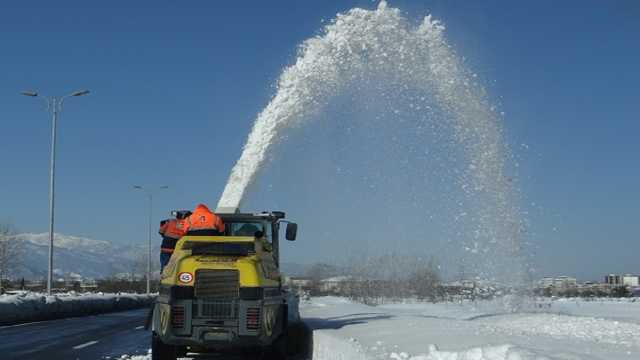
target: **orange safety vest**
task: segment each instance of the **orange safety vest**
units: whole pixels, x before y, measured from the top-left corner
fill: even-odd
[[[175,219],[170,219],[166,224],[166,228],[164,234],[165,237],[169,237],[177,240],[181,238],[186,232],[184,228],[184,224],[182,221]]]
[[[170,254],[174,253],[175,245],[180,238],[186,233],[185,229],[185,225],[183,220],[172,219],[167,221],[161,226],[160,233],[163,237],[161,248],[161,252]]]
[[[212,230],[216,230],[221,233],[223,233],[225,229],[222,219],[210,211],[207,206],[203,204],[198,204],[191,215],[186,219],[187,221],[188,227],[187,231]]]

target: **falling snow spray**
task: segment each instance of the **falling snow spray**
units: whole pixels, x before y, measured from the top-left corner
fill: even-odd
[[[240,206],[248,190],[260,173],[274,147],[282,138],[287,129],[303,126],[326,107],[335,97],[358,87],[375,87],[392,101],[401,97],[403,92],[411,93],[411,110],[441,122],[439,126],[446,128],[458,150],[464,154],[463,165],[456,164],[455,183],[459,194],[474,200],[473,205],[460,211],[461,216],[472,217],[473,226],[466,231],[465,240],[460,244],[472,259],[470,269],[478,276],[499,281],[520,282],[524,275],[520,252],[522,222],[512,178],[507,173],[509,154],[503,139],[500,117],[473,73],[466,68],[444,38],[444,25],[427,15],[419,24],[413,24],[404,17],[398,9],[388,7],[383,0],[375,10],[354,9],[339,15],[326,26],[321,34],[305,41],[300,47],[296,62],[284,70],[278,81],[276,94],[257,117],[239,159],[233,168],[217,207],[236,208]]]

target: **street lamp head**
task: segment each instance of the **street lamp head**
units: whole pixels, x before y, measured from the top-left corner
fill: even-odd
[[[24,91],[20,93],[25,96],[36,97],[38,96],[38,93],[33,91]]]
[[[70,95],[76,97],[88,94],[91,92],[88,90],[81,90],[73,93]]]
[[[160,186],[160,189],[167,189],[170,187],[166,185],[162,185],[164,186]]]
[[[134,185],[133,188],[136,189],[143,189],[143,187],[139,185]]]

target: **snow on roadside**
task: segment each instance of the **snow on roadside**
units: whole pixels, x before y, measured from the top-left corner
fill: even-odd
[[[406,353],[392,353],[389,359],[398,360],[553,360],[553,358],[540,355],[530,350],[525,349],[510,345],[490,346],[474,348],[457,352],[447,351],[439,351],[435,345],[430,345],[428,354],[415,356],[410,356]]]
[[[569,315],[598,317],[640,324],[640,299],[636,298],[599,298],[586,300],[575,298],[570,299],[562,298],[550,300],[546,299],[541,299],[539,303],[548,308],[548,312]]]
[[[634,323],[640,316],[640,312],[630,315],[635,304],[630,302],[626,305],[629,309],[618,309],[617,313],[631,316],[628,322],[606,317],[608,307],[617,305],[602,304],[597,307],[564,304],[563,313],[579,312],[581,316],[573,316],[550,313],[504,312],[497,308],[491,312],[492,304],[446,303],[435,304],[421,303],[387,305],[372,307],[347,301],[340,298],[324,297],[301,303],[302,317],[314,331],[314,360],[370,359],[423,360],[605,360],[621,359],[637,360],[640,352],[640,324]],[[586,308],[594,312],[589,317]],[[552,313],[558,310],[547,308]]]
[[[67,317],[104,313],[133,309],[148,306],[154,298],[154,295],[138,294],[121,294],[95,293],[77,294],[73,292],[53,295],[48,295],[39,293],[21,292],[16,294],[0,296],[0,325],[5,325]]]
[[[640,325],[636,324],[591,317],[580,317],[551,314],[531,314],[514,317],[507,316],[490,321],[486,326],[487,330],[498,333],[525,334],[534,336],[543,335],[558,338],[570,338],[583,340],[591,342],[640,347]]]
[[[638,360],[640,352],[640,318],[639,303],[629,302],[606,302],[564,301],[540,307],[538,312],[504,312],[492,302],[462,303],[421,303],[391,304],[373,307],[334,297],[322,297],[300,302],[302,318],[313,331],[313,360]],[[117,360],[150,360],[151,356],[124,355]],[[624,316],[628,321],[619,320]]]
[[[147,354],[145,355],[132,355],[126,354],[119,356],[121,357],[116,358],[116,360],[151,360],[152,356],[151,353],[151,349],[149,349]]]
[[[337,338],[329,334],[322,332],[314,332],[313,337],[313,360],[367,360],[368,358],[365,353],[365,351],[355,338],[351,338],[347,339]]]

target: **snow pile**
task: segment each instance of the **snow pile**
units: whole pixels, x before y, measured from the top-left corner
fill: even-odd
[[[640,347],[640,325],[600,318],[570,316],[550,314],[532,314],[530,315],[520,315],[516,317],[506,317],[502,318],[494,324],[487,325],[487,330],[504,333],[539,335],[546,335],[557,338],[575,338],[587,341],[627,346],[635,346]]]
[[[406,352],[391,352],[388,358],[394,360],[553,360],[554,358],[537,354],[533,351],[512,345],[507,344],[505,345],[476,347],[460,351],[441,351],[434,345],[428,345],[428,354],[417,355],[413,356]],[[314,343],[313,360],[365,360],[373,358],[382,358],[377,354],[368,354],[359,342],[355,338],[343,339],[334,337],[323,332],[314,334]]]
[[[429,353],[425,355],[411,356],[406,353],[392,353],[390,358],[396,360],[552,360],[552,358],[535,354],[535,353],[529,350],[509,345],[478,347],[458,352],[444,351],[438,350],[436,346],[432,345],[429,348]]]
[[[131,355],[125,354],[120,356],[117,360],[151,360],[152,356],[152,351],[150,348],[147,355]]]
[[[313,337],[313,360],[364,360],[368,359],[364,350],[355,338],[344,339],[335,337],[323,332],[314,332]]]
[[[13,295],[6,295],[0,296],[0,325],[12,324],[68,317],[81,316],[127,310],[149,306],[155,297],[154,295],[136,294],[106,294],[102,293],[92,294],[79,294],[73,293],[59,294],[48,296],[44,294],[24,292]]]
[[[356,303],[341,298],[323,297],[301,302],[301,312],[303,319],[313,330],[314,360],[368,359],[375,360],[568,360],[586,359],[595,360],[637,360],[640,349],[640,304],[629,302],[602,302],[598,303],[585,301],[561,302],[562,309],[545,307],[534,313],[524,312],[505,313],[491,301],[434,304],[426,303],[393,304],[374,307]],[[565,314],[551,313],[560,310]]]
[[[578,299],[555,299],[552,301],[540,302],[542,308],[547,308],[548,312],[565,315],[605,317],[608,319],[613,319],[626,322],[640,324],[640,301],[634,298],[621,298],[617,299],[607,298],[597,298],[588,300]]]

